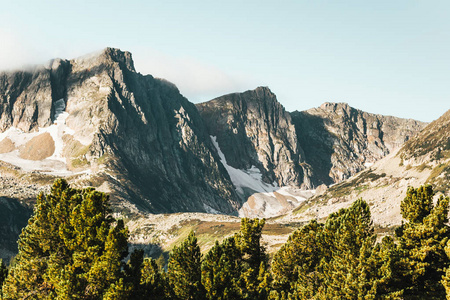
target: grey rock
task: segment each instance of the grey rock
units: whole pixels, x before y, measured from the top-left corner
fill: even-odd
[[[345,103],[325,103],[319,107],[301,112],[291,112],[293,122],[295,126],[298,139],[305,153],[305,160],[311,167],[313,172],[312,176],[313,184],[317,186],[323,183],[328,185],[339,182],[352,176],[392,152],[398,149],[407,141],[425,127],[426,123],[410,119],[405,119],[368,113],[351,107]]]
[[[309,180],[305,175],[305,171],[302,166],[303,158],[302,150],[299,146],[290,115],[277,100],[275,95],[266,87],[259,87],[254,90],[226,95],[220,97],[204,103],[196,104],[211,136],[216,136],[220,149],[224,153],[227,163],[231,166],[238,169],[248,169],[255,166],[260,170],[266,183],[275,183],[281,186],[291,185],[309,187]]]

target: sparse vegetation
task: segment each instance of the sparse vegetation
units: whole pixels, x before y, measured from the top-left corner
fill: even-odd
[[[379,174],[375,173],[371,170],[367,170],[360,173],[355,177],[351,180],[344,181],[333,186],[328,189],[325,195],[321,196],[322,202],[331,198],[340,198],[351,194],[354,190],[359,193],[368,188],[367,183],[373,182],[381,178],[386,177],[386,173]],[[298,212],[298,209],[294,211]]]
[[[415,167],[416,170],[420,172],[422,172],[426,169],[430,169],[432,168],[428,165],[424,163],[423,163],[420,165]]]
[[[445,192],[450,190],[450,162],[448,162],[444,164],[440,164],[433,169],[431,173],[426,182],[426,183],[431,184],[433,184],[434,187],[437,192],[445,193]]]

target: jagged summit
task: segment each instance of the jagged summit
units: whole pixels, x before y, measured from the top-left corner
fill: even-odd
[[[305,160],[311,167],[313,171],[313,182],[317,185],[321,183],[329,184],[336,183],[348,178],[399,148],[408,140],[425,127],[426,123],[409,119],[405,119],[369,113],[354,108],[345,103],[334,103],[326,102],[319,107],[300,112],[296,111],[291,114],[299,142],[305,153]]]
[[[107,66],[113,63],[118,63],[122,69],[126,69],[132,72],[136,72],[135,69],[134,64],[131,53],[127,51],[123,51],[117,48],[106,47],[102,50],[83,56],[77,58],[72,60],[73,61],[85,65],[91,65],[91,67],[102,65]]]
[[[163,80],[141,75],[135,71],[131,53],[107,47],[103,51],[70,60],[54,59],[47,68],[43,67],[31,72],[3,73],[0,77],[0,127],[1,133],[0,144],[6,145],[0,152],[0,158],[20,168],[28,166],[27,170],[52,174],[64,174],[80,177],[80,184],[99,186],[113,194],[116,203],[127,206],[128,211],[174,212],[179,211],[218,211],[232,214],[237,211],[239,200],[227,175],[221,174],[221,165],[213,145],[203,126],[203,122],[194,105],[184,98],[175,87]],[[32,162],[24,158],[29,158],[32,150],[40,146],[52,145],[60,151],[38,156],[39,160]],[[57,111],[63,106],[64,120],[58,120]]]
[[[201,103],[196,105],[207,126],[208,132],[211,136],[217,137],[217,143],[224,154],[228,164],[235,168],[242,169],[248,169],[255,167],[261,171],[263,180],[268,183],[272,183],[280,186],[291,185],[303,185],[308,186],[308,179],[304,178],[302,169],[299,164],[302,160],[301,154],[290,115],[278,101],[275,94],[267,87],[260,87],[241,93],[235,93],[222,96],[207,102]]]

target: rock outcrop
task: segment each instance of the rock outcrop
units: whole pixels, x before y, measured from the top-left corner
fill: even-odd
[[[400,203],[404,199],[408,187],[418,187],[424,184],[432,184],[437,196],[441,194],[449,195],[450,189],[450,111],[447,111],[443,116],[429,124],[420,132],[408,140],[401,148],[394,151],[368,168],[350,178],[330,187],[322,193],[316,195],[305,202],[302,208],[282,218],[281,222],[301,222],[312,219],[321,219],[342,208],[350,206],[353,201],[360,198],[364,199],[371,207],[371,212],[374,223],[383,228],[400,225],[402,221],[400,210]]]
[[[203,121],[194,105],[184,98],[173,84],[149,75],[143,76],[135,71],[130,53],[108,48],[100,53],[72,60],[55,60],[45,67],[39,67],[31,72],[4,73],[0,75],[0,128],[3,132],[2,143],[10,150],[11,146],[8,140],[14,142],[17,149],[26,145],[34,146],[33,157],[42,158],[48,169],[59,167],[68,174],[92,173],[89,179],[85,178],[78,183],[103,187],[114,195],[113,200],[117,203],[124,200],[141,211],[151,212],[205,211],[212,210],[233,214],[239,207],[239,199],[228,176],[218,158],[217,153],[203,125]],[[52,156],[34,154],[36,145],[25,144],[36,137],[38,130],[51,133],[56,147]],[[10,163],[17,163],[12,158],[15,150],[9,154]],[[20,158],[30,158],[30,154],[22,154]],[[24,137],[19,141],[17,135]]]
[[[313,169],[312,180],[315,186],[324,183],[328,185],[339,182],[352,176],[392,152],[398,149],[408,140],[425,127],[425,123],[409,119],[405,119],[368,113],[351,107],[345,103],[325,103],[319,107],[301,112],[296,111],[291,113],[299,142],[305,153],[305,160]]]
[[[240,93],[225,95],[204,103],[196,104],[204,120],[210,135],[217,137],[218,144],[225,157],[228,164],[234,168],[246,170],[255,167],[261,172],[263,181],[267,183],[273,183],[278,186],[301,186],[305,188],[310,187],[307,171],[301,164],[304,160],[302,150],[298,142],[291,116],[277,100],[275,95],[266,87],[258,87],[257,89]]]

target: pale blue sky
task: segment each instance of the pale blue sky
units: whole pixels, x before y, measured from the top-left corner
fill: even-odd
[[[302,110],[318,106],[325,101],[346,102],[355,107],[370,112],[429,121],[436,119],[450,107],[450,1],[208,1],[26,1],[0,1],[0,69],[16,68],[22,64],[41,63],[53,57],[72,58],[110,46],[133,52],[136,68],[139,72],[165,78],[175,83],[183,94],[192,102],[205,101],[226,93],[248,90],[261,85],[270,87],[288,111]]]

